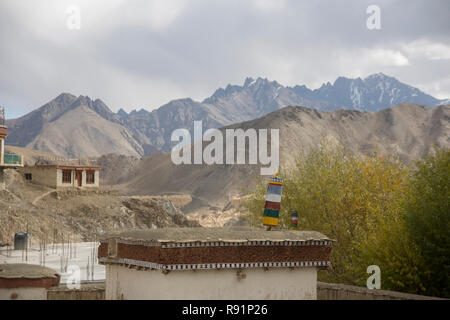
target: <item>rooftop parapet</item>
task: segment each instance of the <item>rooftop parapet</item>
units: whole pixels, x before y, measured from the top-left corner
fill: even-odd
[[[24,287],[29,288],[36,287],[47,288],[59,285],[60,279],[60,275],[55,271],[49,268],[37,265],[25,264],[0,264],[0,288],[19,288]]]
[[[231,228],[173,228],[142,230],[134,230],[107,234],[102,237],[98,255],[100,264],[122,264],[151,269],[174,270],[206,269],[245,268],[270,267],[284,268],[297,267],[311,267],[326,268],[330,266],[330,257],[333,240],[320,233],[313,231],[300,231],[286,230],[266,231],[261,229],[242,227],[235,227]]]

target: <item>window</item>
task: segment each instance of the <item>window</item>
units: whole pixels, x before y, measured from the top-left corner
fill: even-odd
[[[72,171],[70,170],[63,170],[62,182],[65,183],[71,183],[72,181]]]
[[[32,179],[32,174],[30,173],[26,173],[25,175],[25,179],[31,181]]]
[[[95,184],[95,171],[87,171],[86,176],[86,183],[89,184]]]

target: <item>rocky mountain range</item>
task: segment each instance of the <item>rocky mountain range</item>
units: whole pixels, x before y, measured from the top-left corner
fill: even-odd
[[[304,86],[285,87],[273,80],[247,78],[242,86],[230,85],[215,91],[213,95],[200,103],[189,98],[174,100],[152,111],[143,110],[127,113],[122,109],[117,113],[112,112],[100,99],[93,100],[85,96],[78,97],[65,92],[41,107],[20,118],[7,120],[9,134],[6,144],[50,152],[69,158],[99,156],[110,153],[137,156],[145,156],[170,151],[173,144],[170,140],[172,131],[181,127],[193,131],[193,120],[203,120],[203,129],[217,128],[258,118],[287,106],[302,106],[323,111],[343,109],[366,111],[378,111],[402,103],[413,103],[430,107],[449,103],[449,100],[439,100],[393,78],[382,74],[375,74],[365,78],[350,79],[341,77],[332,84],[328,83],[323,85],[318,89],[312,90]]]

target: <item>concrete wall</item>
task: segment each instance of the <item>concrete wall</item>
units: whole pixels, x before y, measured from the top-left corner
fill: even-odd
[[[26,167],[22,168],[19,169],[20,173],[23,175],[27,173],[31,173],[32,175],[32,180],[31,182],[49,187],[54,188],[56,188],[57,184],[57,170],[54,168],[45,168],[39,167],[41,168],[31,166],[30,167]]]
[[[0,288],[0,300],[42,300],[46,300],[47,298],[47,293],[45,288],[14,288],[10,289]],[[13,297],[14,294],[17,297],[14,299]]]
[[[102,283],[81,284],[79,289],[74,289],[70,290],[64,285],[54,288],[49,289],[47,292],[47,300],[105,300],[105,283],[101,282]]]
[[[116,265],[106,265],[106,299],[141,300],[145,299],[160,300],[179,300],[183,299],[206,300],[220,300],[235,299],[239,300],[290,299],[316,299],[317,272],[316,268],[273,268],[266,271],[262,268],[244,269],[239,275],[236,269],[181,271],[172,271],[166,274],[159,270],[150,270],[140,271]]]
[[[317,300],[382,300],[440,300],[440,298],[430,297],[403,293],[394,291],[376,290],[370,290],[366,288],[340,284],[333,284],[318,282],[317,285]],[[66,286],[62,285],[58,287],[49,289],[47,292],[47,300],[105,300],[105,282],[99,282],[97,283],[82,284],[80,289],[69,290]]]

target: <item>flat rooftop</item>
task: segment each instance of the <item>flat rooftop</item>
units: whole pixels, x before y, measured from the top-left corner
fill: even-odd
[[[84,165],[70,164],[64,165],[66,164],[37,164],[34,166],[31,167],[40,168],[44,168],[63,169],[81,169],[94,170],[99,171],[101,168],[98,166]]]
[[[133,266],[151,269],[180,270],[275,267],[276,268],[307,267],[328,268],[330,264],[330,257],[333,241],[321,233],[312,231],[278,230],[267,231],[263,229],[244,227],[214,228],[172,228],[141,230],[134,230],[105,234],[102,238],[98,251],[99,262],[103,264],[115,264]]]
[[[157,244],[170,243],[212,242],[234,242],[267,241],[276,242],[293,241],[297,242],[312,241],[330,241],[330,239],[321,233],[314,231],[276,230],[267,231],[263,229],[244,227],[214,228],[208,228],[198,227],[196,228],[169,228],[142,230],[132,230],[121,232],[116,232],[104,234],[101,238],[101,242],[105,242],[109,239],[115,239],[133,243],[153,243]]]
[[[57,278],[59,277],[58,273],[54,270],[49,268],[38,265],[24,264],[0,264],[0,278],[7,279],[30,279],[53,278]]]

